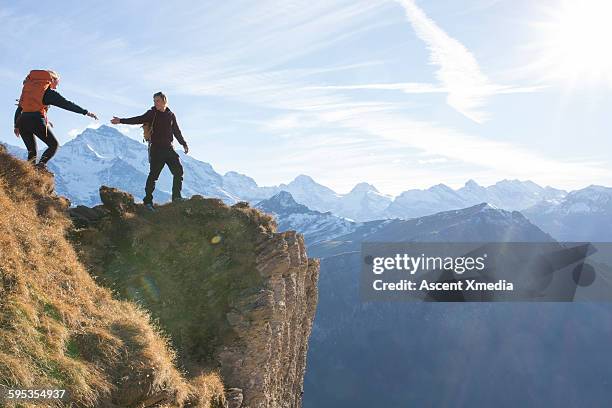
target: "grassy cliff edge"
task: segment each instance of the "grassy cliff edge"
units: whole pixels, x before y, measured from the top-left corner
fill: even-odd
[[[273,218],[242,203],[228,207],[219,200],[195,196],[185,202],[160,206],[154,214],[146,211],[127,193],[103,186],[100,191],[104,205],[91,208],[84,207],[70,208],[67,200],[54,194],[53,176],[35,171],[30,165],[7,154],[0,145],[0,388],[66,388],[67,399],[50,401],[45,406],[120,407],[300,407],[308,341],[316,308],[319,261],[308,258],[302,236],[293,231],[277,232]],[[31,406],[27,401],[16,406]]]

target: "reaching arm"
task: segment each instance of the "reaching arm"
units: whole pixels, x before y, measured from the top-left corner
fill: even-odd
[[[153,111],[149,110],[142,115],[128,118],[121,118],[119,119],[119,123],[126,124],[141,124],[149,122],[149,124],[152,120]]]
[[[58,107],[69,111],[86,115],[88,114],[88,110],[84,109],[72,102],[67,100],[56,91],[50,88],[48,88],[43,97],[43,103],[46,105],[53,105]]]

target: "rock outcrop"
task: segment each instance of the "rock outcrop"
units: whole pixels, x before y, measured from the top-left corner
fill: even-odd
[[[307,347],[317,302],[318,260],[308,258],[302,235],[293,231],[277,232],[273,218],[241,202],[229,207],[220,200],[195,196],[185,202],[163,205],[151,213],[135,203],[131,195],[103,186],[100,191],[103,205],[94,208],[78,207],[71,211],[77,229],[72,236],[83,260],[103,285],[110,287],[127,300],[136,301],[149,311],[168,335],[178,354],[180,364],[192,375],[198,375],[203,370],[218,370],[227,388],[228,405],[234,407],[301,407]]]
[[[136,204],[130,195],[111,188],[100,188],[102,206],[69,208],[69,201],[54,194],[53,176],[9,155],[0,147],[0,387],[18,388],[35,387],[67,389],[67,399],[49,402],[47,406],[114,407],[292,407],[300,408],[308,340],[317,302],[318,260],[308,259],[302,235],[292,231],[277,232],[273,218],[241,202],[229,207],[219,200],[195,196],[183,202],[161,206],[153,213]]]

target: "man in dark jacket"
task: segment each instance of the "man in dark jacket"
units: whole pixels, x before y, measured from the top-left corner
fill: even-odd
[[[43,153],[39,162],[36,166],[40,169],[46,169],[46,163],[51,159],[58,149],[58,142],[50,128],[51,124],[47,119],[48,106],[53,105],[69,111],[85,115],[98,120],[96,115],[67,100],[55,90],[59,84],[59,76],[55,71],[47,70],[32,70],[24,81],[24,86],[14,117],[14,132],[17,137],[21,137],[28,151],[27,160],[35,164],[37,153],[37,149],[35,136],[44,142],[48,147]]]
[[[183,176],[183,168],[178,155],[173,148],[172,144],[174,136],[183,147],[186,155],[188,151],[188,147],[179,127],[175,115],[167,106],[167,96],[161,92],[157,92],[154,96],[154,106],[142,115],[129,118],[112,117],[111,124],[140,124],[147,123],[152,125],[152,130],[149,149],[150,169],[145,188],[144,204],[149,210],[153,210],[153,193],[156,182],[163,168],[167,164],[173,176],[172,201],[182,201],[181,193]]]

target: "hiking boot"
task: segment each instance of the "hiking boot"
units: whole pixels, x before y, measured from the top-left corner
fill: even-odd
[[[173,197],[172,200],[173,203],[179,202],[183,202],[187,200],[186,199],[182,197]]]
[[[145,208],[149,211],[154,212],[156,211],[152,203],[145,203]]]

